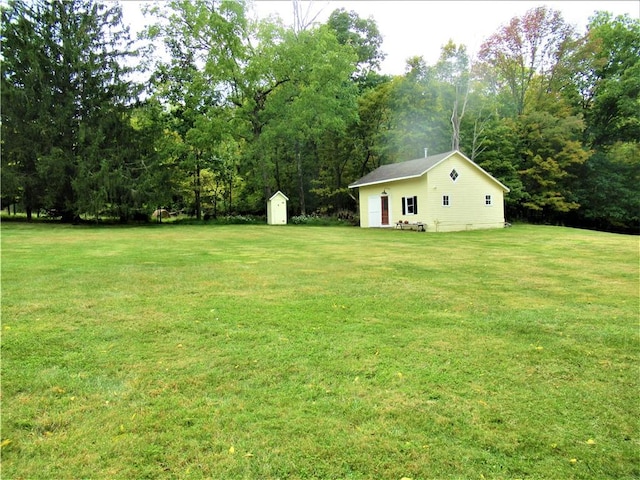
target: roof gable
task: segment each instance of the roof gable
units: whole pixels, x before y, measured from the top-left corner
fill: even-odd
[[[509,192],[509,188],[504,185],[458,150],[454,150],[436,155],[398,163],[381,166],[348,186],[352,188],[420,177],[455,154],[457,154],[490,179],[501,187],[505,192]]]
[[[276,196],[281,196],[286,200],[288,201],[289,200],[287,196],[283,194],[279,189],[278,191],[271,196],[268,200],[269,201],[273,200]]]

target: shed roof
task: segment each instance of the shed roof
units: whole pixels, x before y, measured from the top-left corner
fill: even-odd
[[[270,201],[275,198],[275,197],[279,195],[283,197],[284,197],[284,199],[288,201],[289,200],[288,197],[279,190],[271,196],[268,200]]]
[[[457,152],[463,158],[488,177],[493,181],[497,183],[508,193],[509,188],[504,185],[483,169],[463,154],[457,150],[453,150],[439,154],[412,160],[381,166],[349,185],[349,188],[353,188],[370,185],[419,177],[423,175],[440,163],[444,161]]]
[[[350,188],[403,179],[418,177],[422,175],[438,163],[452,154],[454,152],[448,152],[440,154],[421,158],[392,164],[384,165],[372,171],[363,177],[349,185]]]

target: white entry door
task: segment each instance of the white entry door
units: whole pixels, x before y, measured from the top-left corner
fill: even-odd
[[[370,196],[368,200],[368,213],[369,227],[381,227],[381,200],[380,196],[374,195],[376,196]]]

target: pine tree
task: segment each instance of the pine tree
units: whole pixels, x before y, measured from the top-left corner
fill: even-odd
[[[3,106],[2,113],[3,138],[8,140],[3,151],[3,168],[8,167],[13,194],[24,206],[29,217],[34,208],[45,208],[56,212],[66,220],[76,218],[83,213],[97,214],[110,205],[123,202],[122,190],[128,190],[132,170],[124,153],[130,134],[127,106],[131,96],[135,93],[131,83],[126,80],[129,69],[125,65],[130,46],[127,29],[123,28],[120,7],[116,4],[111,5],[87,0],[74,0],[62,2],[27,2],[12,0],[2,11],[4,30],[2,41],[5,60],[2,75]]]

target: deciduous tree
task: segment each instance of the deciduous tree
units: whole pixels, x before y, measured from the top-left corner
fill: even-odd
[[[436,77],[447,87],[443,93],[446,103],[450,104],[451,142],[451,150],[460,150],[460,137],[461,123],[465,115],[471,87],[470,68],[469,59],[464,45],[457,46],[450,40],[446,45],[442,47],[440,58],[435,67]]]
[[[374,78],[385,56],[381,49],[383,39],[373,18],[363,19],[354,11],[348,12],[344,9],[337,9],[332,12],[327,22],[328,27],[333,30],[339,43],[343,45],[347,45],[355,50],[357,57],[357,68],[353,78],[363,86],[376,81]]]
[[[580,206],[575,191],[571,190],[572,179],[576,172],[577,167],[585,162],[589,152],[581,145],[581,140],[584,123],[579,117],[569,115],[560,117],[544,111],[533,111],[518,118],[519,151],[520,161],[519,170],[525,189],[522,205],[531,218],[548,221],[555,220]]]
[[[515,17],[506,25],[502,27],[482,44],[479,54],[480,60],[486,62],[490,68],[487,72],[494,78],[498,85],[506,87],[510,93],[516,115],[524,113],[526,97],[534,75],[541,75],[547,79],[547,84],[551,82],[559,63],[568,53],[568,46],[573,45],[574,29],[564,21],[560,12],[541,6],[528,11],[521,17]]]
[[[147,37],[151,40],[163,40],[170,59],[158,62],[154,78],[155,94],[173,117],[172,127],[180,140],[177,154],[181,166],[192,174],[193,209],[197,218],[202,219],[202,169],[213,169],[221,164],[215,161],[217,150],[225,139],[232,135],[229,119],[230,108],[233,103],[233,90],[238,87],[246,46],[246,23],[244,2],[229,1],[213,2],[176,0],[164,5],[153,6],[151,11],[159,21],[147,30]]]

